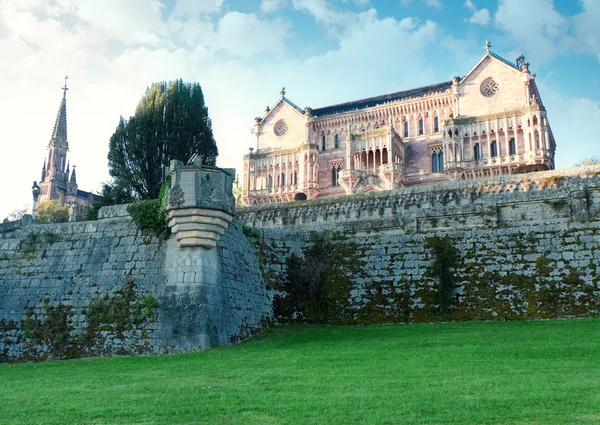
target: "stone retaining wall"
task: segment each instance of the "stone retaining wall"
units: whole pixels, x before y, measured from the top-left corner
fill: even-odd
[[[162,241],[139,230],[128,215],[124,206],[102,209],[99,221],[56,224],[34,223],[10,227],[10,231],[0,233],[0,361],[31,360],[101,355],[160,353],[177,352],[227,344],[243,339],[260,329],[271,316],[271,308],[256,256],[237,222],[231,224],[215,249],[208,253],[201,248],[186,248],[185,259],[179,256],[180,250],[174,238]]]

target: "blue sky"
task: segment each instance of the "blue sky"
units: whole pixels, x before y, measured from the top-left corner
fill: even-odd
[[[277,100],[281,86],[287,86],[287,97],[300,106],[317,107],[449,80],[454,75],[464,76],[483,54],[485,40],[492,41],[492,51],[512,61],[522,51],[537,79],[557,143],[556,166],[563,169],[586,157],[600,154],[600,146],[595,125],[600,119],[600,0],[127,0],[0,0],[0,116],[3,165],[0,169],[3,197],[0,207],[0,218],[31,202],[30,186],[38,178],[59,103],[64,74],[69,72],[68,119],[71,164],[77,165],[80,188],[95,191],[109,178],[106,157],[109,139],[121,116],[130,116],[147,86],[156,81],[180,78],[201,82],[220,151],[219,166],[240,168],[241,157],[254,142],[249,130],[255,117]]]

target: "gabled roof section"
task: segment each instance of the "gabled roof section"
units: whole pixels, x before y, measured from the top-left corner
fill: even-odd
[[[304,114],[304,110],[299,107],[284,96],[279,100],[282,100],[291,106],[299,112],[299,113]]]
[[[487,57],[490,57],[500,61],[501,62],[517,71],[520,71],[519,67],[514,63],[513,63],[491,51],[487,50],[486,52],[480,59],[469,71],[464,77],[461,81],[464,81],[474,72]]]
[[[303,110],[283,95],[282,95],[268,111],[265,115],[260,122],[264,123],[267,119],[273,112],[279,104],[283,102],[292,107],[295,111],[304,116],[304,110]]]
[[[450,89],[452,85],[452,80],[440,83],[421,87],[373,97],[319,108],[312,110],[312,116],[318,117],[368,108],[387,103],[404,99],[424,96],[431,93],[442,92]]]

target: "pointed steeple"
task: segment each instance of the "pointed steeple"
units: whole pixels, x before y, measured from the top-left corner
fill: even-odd
[[[46,165],[46,159],[44,159],[44,162],[42,170],[41,181],[42,183],[45,179],[47,166]]]
[[[76,175],[76,167],[74,164],[70,177],[70,183],[75,185],[77,184]]]
[[[49,145],[53,145],[60,144],[64,144],[64,146],[68,146],[67,141],[67,125],[66,102],[66,93],[68,89],[67,82],[68,76],[65,76],[65,84],[63,87],[63,97],[60,104],[59,109]]]

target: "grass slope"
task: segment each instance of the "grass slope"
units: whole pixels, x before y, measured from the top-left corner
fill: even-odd
[[[322,424],[600,424],[600,319],[564,321],[495,323],[464,323],[358,327],[293,326],[278,327],[242,345],[182,355],[149,357],[75,360],[32,364],[0,365],[0,423],[23,424]]]

